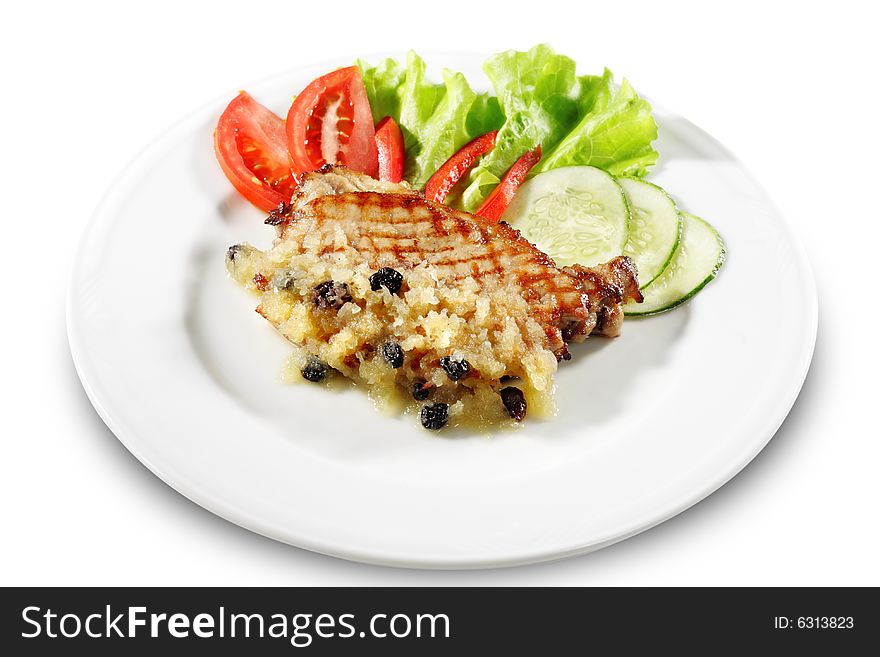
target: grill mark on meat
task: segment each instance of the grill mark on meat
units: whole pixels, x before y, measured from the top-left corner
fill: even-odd
[[[496,246],[488,237],[485,232],[481,231],[485,242],[487,245],[489,250],[488,257],[490,258],[492,265],[492,270],[497,271],[501,269],[501,264],[498,251]]]
[[[606,322],[608,319],[608,311],[606,307],[601,307],[597,313],[595,328],[596,331],[601,332],[605,327]]]
[[[278,228],[281,239],[292,239],[300,249],[317,235],[317,252],[323,256],[354,248],[372,268],[395,267],[404,271],[423,262],[434,267],[442,284],[471,276],[480,287],[510,285],[532,305],[532,316],[544,328],[549,348],[559,355],[565,343],[582,341],[591,331],[616,336],[622,320],[620,305],[626,298],[640,299],[633,262],[624,256],[594,268],[556,266],[552,259],[521,236],[513,226],[492,222],[428,201],[406,186],[380,182],[341,167],[325,167],[304,177]],[[339,232],[345,235],[344,243],[337,242]]]
[[[466,221],[460,216],[454,214],[454,222],[456,230],[462,238],[469,239],[471,238],[473,232],[472,227],[472,223]]]

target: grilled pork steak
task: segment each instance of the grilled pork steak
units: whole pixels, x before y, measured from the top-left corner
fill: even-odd
[[[556,361],[569,358],[567,343],[583,341],[590,333],[618,336],[623,318],[622,305],[627,299],[641,300],[634,263],[625,256],[595,267],[560,267],[513,228],[429,201],[406,185],[381,182],[341,167],[327,166],[304,176],[291,202],[272,212],[267,220],[279,233],[272,248],[264,252],[243,244],[230,249],[226,262],[233,277],[260,295],[258,311],[297,348],[304,379],[325,365],[375,389],[402,389],[410,400],[428,400],[431,411],[421,413],[424,426],[434,428],[464,413],[477,414],[494,423],[506,417],[521,421],[527,406],[550,409]]]
[[[347,245],[352,245],[372,268],[390,267],[404,270],[425,262],[435,267],[440,282],[454,285],[456,280],[471,277],[482,283],[492,278],[494,283],[510,284],[529,302],[534,316],[545,329],[549,348],[558,355],[564,353],[565,343],[579,342],[592,333],[617,337],[623,320],[622,304],[629,299],[641,301],[635,265],[630,258],[622,256],[590,269],[579,265],[561,268],[508,224],[494,222],[426,200],[405,184],[382,182],[342,167],[327,165],[323,169],[305,175],[289,207],[271,222],[278,225],[280,240],[293,240],[303,249],[305,236],[318,234],[322,237],[315,247],[321,256],[341,250],[338,232],[344,233]]]

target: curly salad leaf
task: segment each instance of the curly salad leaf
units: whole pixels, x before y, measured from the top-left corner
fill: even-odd
[[[532,173],[570,165],[594,165],[617,175],[644,176],[659,156],[650,144],[658,135],[649,103],[638,96],[626,79],[617,87],[608,69],[600,76],[577,76],[575,61],[539,44],[527,52],[507,51],[488,58],[483,67],[495,94],[476,94],[462,74],[443,70],[443,84],[432,83],[425,77],[425,62],[412,51],[404,64],[388,59],[373,67],[359,60],[374,119],[392,116],[403,130],[406,150],[405,178],[417,188],[422,188],[433,173],[466,142],[491,130],[499,130],[494,149],[480,160],[457,191],[457,204],[470,212],[478,207],[520,155],[540,144],[545,155]]]
[[[389,58],[373,68],[362,61],[356,62],[361,70],[375,121],[390,115],[399,125],[403,134],[406,153],[404,178],[418,188],[422,188],[434,172],[463,145],[475,137],[500,127],[504,119],[497,99],[487,94],[476,94],[462,74],[443,70],[443,84],[436,84],[426,80],[424,60],[415,53],[409,52],[405,65]]]

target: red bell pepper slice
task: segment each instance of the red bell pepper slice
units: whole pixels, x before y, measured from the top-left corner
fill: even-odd
[[[378,153],[378,176],[379,180],[397,183],[403,179],[405,153],[403,135],[397,123],[391,117],[386,116],[376,125],[375,137]]]
[[[485,200],[475,213],[478,216],[494,221],[498,221],[511,202],[515,193],[526,177],[529,172],[539,161],[541,157],[541,146],[539,145],[533,150],[527,152],[518,159],[505,175],[501,181]]]
[[[442,203],[455,185],[472,166],[479,157],[493,149],[498,131],[495,130],[478,137],[465,145],[449,158],[434,174],[429,180],[425,188],[425,197],[431,201]]]

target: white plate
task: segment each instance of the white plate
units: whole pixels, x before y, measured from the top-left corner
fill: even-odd
[[[589,339],[557,373],[559,416],[550,422],[527,421],[521,430],[495,436],[450,438],[420,429],[412,418],[381,417],[361,392],[330,393],[319,387],[281,385],[277,377],[288,347],[253,310],[256,301],[225,278],[224,255],[228,245],[247,240],[266,247],[273,237],[261,216],[230,188],[213,158],[212,129],[230,94],[179,123],[138,156],[115,183],[96,213],[78,252],[68,297],[68,331],[76,368],[97,411],[128,449],[166,483],[210,511],[258,533],[311,550],[364,562],[434,568],[490,567],[541,561],[592,551],[638,533],[688,508],[729,480],[763,448],[786,416],[807,374],[818,320],[815,287],[804,253],[765,194],[727,150],[691,123],[658,107],[660,165],[651,178],[677,197],[684,209],[709,219],[726,239],[730,258],[718,279],[690,303],[660,317],[627,321],[619,340]],[[282,114],[293,92],[341,60],[303,69],[248,88],[253,95]],[[460,70],[480,81],[479,57],[434,55],[428,61]]]

